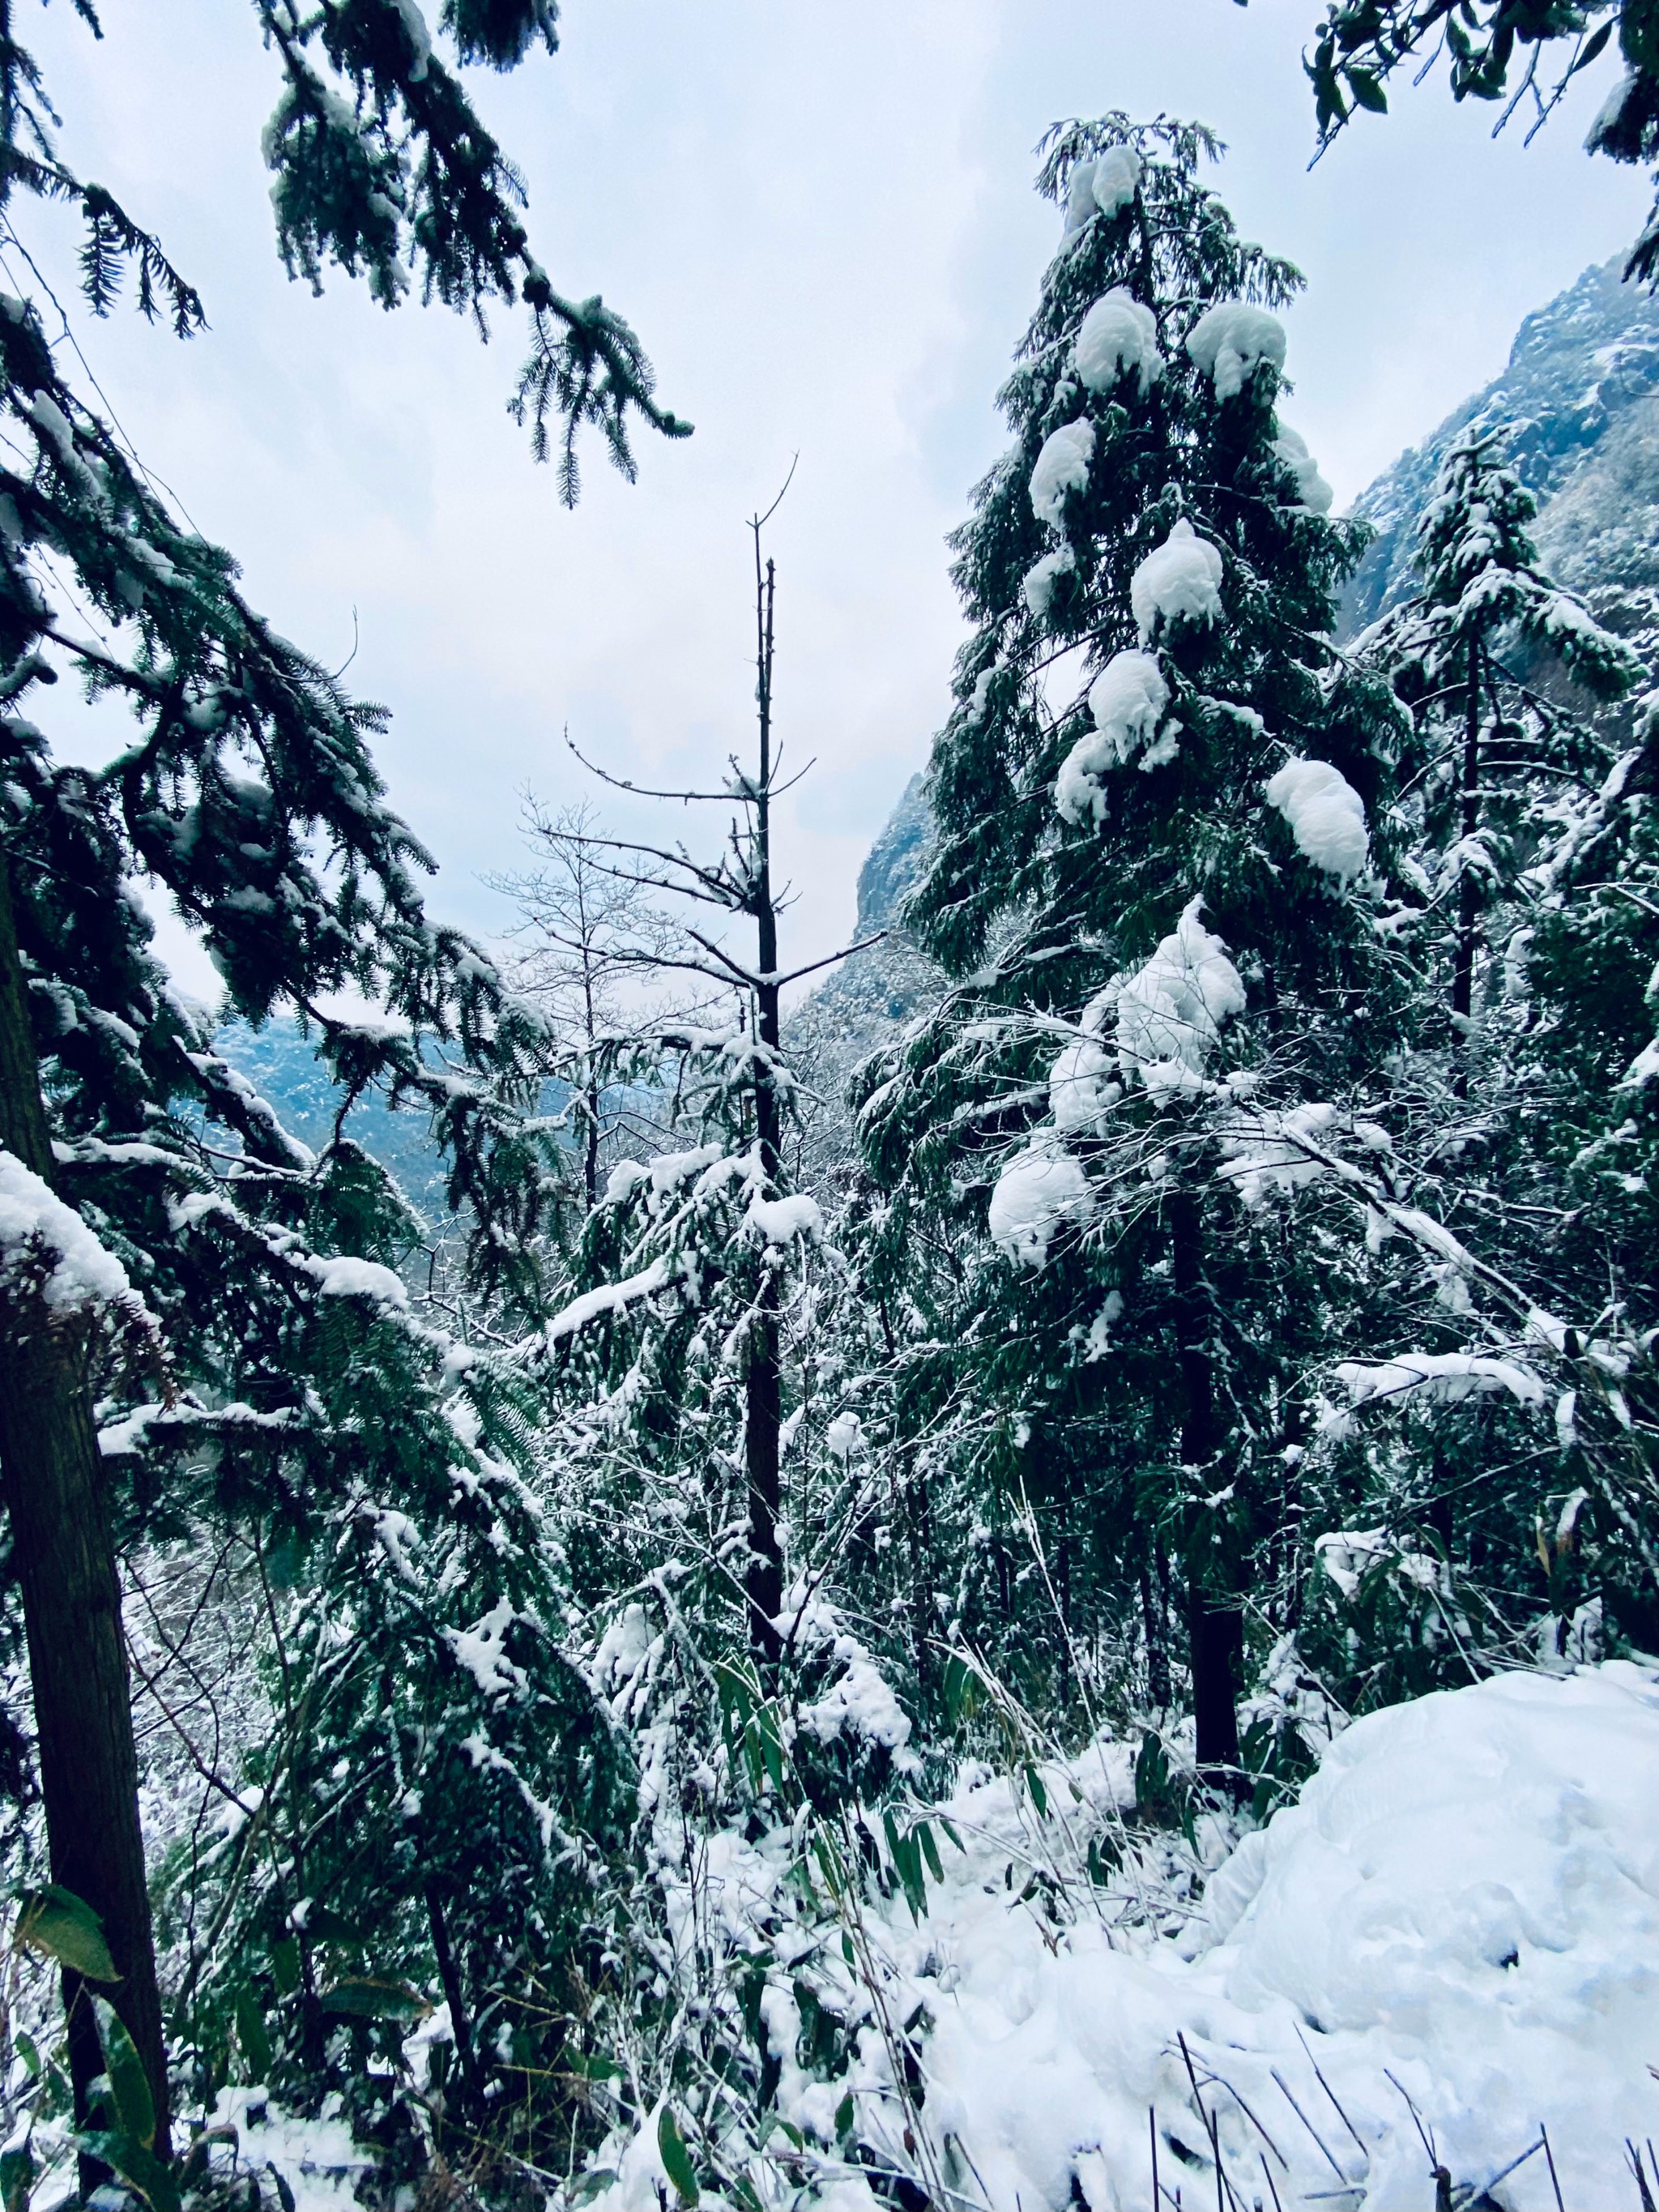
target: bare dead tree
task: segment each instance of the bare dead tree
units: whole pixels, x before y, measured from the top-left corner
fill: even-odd
[[[756,757],[752,769],[730,756],[730,778],[717,789],[652,789],[610,775],[577,754],[592,773],[617,790],[665,803],[726,805],[735,809],[723,847],[712,860],[696,857],[684,843],[668,847],[565,829],[565,851],[626,896],[680,899],[699,918],[680,923],[680,945],[648,946],[616,935],[606,953],[618,975],[629,969],[690,975],[738,997],[752,1043],[744,1062],[742,1089],[763,1182],[773,1198],[786,1194],[785,1127],[794,1085],[781,1042],[782,995],[791,985],[861,949],[859,945],[787,969],[780,963],[779,923],[792,899],[774,872],[773,805],[811,767],[786,778],[774,728],[776,578],[775,562],[764,555],[763,534],[779,501],[753,520],[757,722]],[[781,1649],[775,1621],[782,1607],[782,1556],[780,1540],[781,1431],[779,1281],[770,1272],[763,1279],[747,1336],[744,1372],[748,1540],[745,1589],[750,1650],[763,1670],[774,1668]],[[720,916],[752,928],[752,951],[733,945]],[[665,1026],[660,1038],[665,1052],[675,1049],[675,1034]]]

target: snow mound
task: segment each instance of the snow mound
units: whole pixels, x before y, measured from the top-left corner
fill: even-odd
[[[1138,747],[1149,746],[1143,768],[1174,757],[1176,733],[1172,731],[1157,745],[1151,744],[1170,695],[1157,659],[1145,653],[1127,650],[1115,655],[1097,678],[1088,696],[1096,729],[1077,742],[1062,763],[1056,780],[1055,805],[1063,818],[1079,826],[1091,817],[1098,824],[1105,817],[1104,773],[1132,758]]]
[[[1246,1838],[1209,1878],[1202,1932],[1177,1944],[1088,1909],[1057,1932],[1003,1880],[1006,1862],[1024,1867],[1034,1838],[1006,1814],[996,1783],[959,1796],[948,1810],[965,1844],[914,1931],[891,1910],[889,1942],[909,1981],[893,2003],[925,2002],[934,2025],[924,2047],[927,2122],[937,2144],[955,2140],[981,2192],[972,2203],[1141,2212],[1152,2203],[1150,2106],[1158,2140],[1161,2184],[1197,2206],[1218,2201],[1213,2162],[1176,2037],[1184,2038],[1237,2204],[1271,2202],[1261,2166],[1271,2165],[1276,2201],[1421,2212],[1436,2191],[1406,2094],[1432,2132],[1458,2203],[1471,2203],[1547,2128],[1565,2203],[1587,2207],[1632,2202],[1621,2145],[1659,2131],[1659,2090],[1647,2071],[1659,2047],[1659,1837],[1650,1814],[1659,1788],[1659,1687],[1649,1672],[1617,1661],[1561,1677],[1511,1674],[1367,1716],[1340,1734],[1297,1802]],[[1545,2212],[1556,2200],[1541,2154],[1497,2185],[1492,2200],[1513,2212]],[[1092,1758],[1074,1762],[1079,1785],[1091,1784]]]
[[[1264,365],[1275,372],[1283,368],[1286,349],[1285,331],[1276,317],[1264,309],[1239,301],[1218,303],[1207,310],[1190,331],[1186,343],[1188,355],[1200,371],[1212,378],[1217,400],[1224,401],[1237,397]]]
[[[1064,1224],[1085,1220],[1093,1209],[1093,1196],[1079,1163],[1068,1152],[1037,1144],[1018,1153],[1004,1167],[993,1193],[988,1214],[990,1236],[1005,1255],[1022,1266],[1038,1270],[1046,1264],[1051,1240]]]
[[[1075,568],[1076,562],[1073,550],[1068,544],[1042,557],[1024,577],[1021,592],[1031,617],[1040,621],[1047,616],[1057,581],[1061,575]]]
[[[1160,624],[1179,620],[1210,625],[1220,620],[1222,607],[1219,587],[1224,569],[1218,548],[1197,535],[1187,517],[1176,520],[1167,539],[1140,562],[1131,579],[1132,606],[1142,640],[1150,640]]]
[[[1040,451],[1030,479],[1030,498],[1037,520],[1059,526],[1062,523],[1066,494],[1086,489],[1096,441],[1095,426],[1085,418],[1061,426],[1048,436]]]
[[[0,1283],[38,1273],[42,1303],[57,1314],[93,1309],[101,1305],[136,1304],[131,1285],[121,1261],[103,1245],[75,1210],[60,1200],[42,1179],[9,1151],[0,1150]]]
[[[1245,1009],[1245,988],[1221,941],[1205,928],[1200,918],[1202,898],[1194,898],[1184,911],[1175,932],[1162,940],[1143,967],[1127,980],[1119,995],[1116,1033],[1119,1060],[1126,1073],[1137,1072],[1148,1091],[1159,1095],[1200,1087],[1207,1055],[1218,1039],[1222,1022]]]
[[[1364,800],[1337,769],[1327,763],[1297,757],[1285,763],[1264,785],[1265,797],[1289,823],[1297,848],[1318,868],[1346,882],[1364,870],[1370,856]]]
[[[1156,319],[1152,310],[1133,299],[1127,291],[1118,287],[1095,302],[1085,317],[1074,344],[1073,361],[1079,378],[1088,390],[1097,394],[1109,393],[1121,377],[1133,376],[1143,398],[1162,374],[1164,364],[1158,347]]]
[[[1282,425],[1271,449],[1295,481],[1299,502],[1310,512],[1322,516],[1328,514],[1334,498],[1333,489],[1322,476],[1304,441],[1293,428]]]

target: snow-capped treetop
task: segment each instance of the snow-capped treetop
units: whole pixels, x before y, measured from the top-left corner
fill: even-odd
[[[1617,697],[1638,678],[1639,663],[1629,647],[1596,623],[1583,607],[1540,573],[1530,529],[1538,505],[1506,458],[1506,432],[1488,428],[1459,437],[1449,451],[1417,528],[1417,562],[1422,581],[1419,595],[1394,618],[1391,647],[1398,664],[1419,667],[1425,684],[1436,683],[1468,648],[1510,628],[1557,659],[1577,684],[1600,697]]]
[[[1080,162],[1072,171],[1066,204],[1065,239],[1070,241],[1097,213],[1109,222],[1132,204],[1141,178],[1141,158],[1132,145],[1119,144],[1109,148],[1095,160]]]
[[[1264,368],[1276,374],[1283,368],[1287,344],[1283,325],[1269,311],[1247,301],[1237,300],[1222,301],[1205,311],[1187,337],[1186,348],[1190,359],[1212,380],[1218,401],[1237,398]]]

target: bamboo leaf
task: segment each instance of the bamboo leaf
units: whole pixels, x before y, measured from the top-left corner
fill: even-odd
[[[155,2111],[144,2066],[127,2028],[106,1999],[95,1996],[93,2000],[114,2108],[114,2116],[124,2133],[148,2151],[153,2148],[155,2136]]]
[[[100,1916],[78,1896],[56,1884],[27,1893],[22,1901],[14,1940],[50,1957],[89,1980],[113,1984],[121,1980],[109,1951]]]
[[[670,2106],[665,2103],[659,2113],[657,2133],[659,2150],[665,2173],[686,2207],[696,2207],[701,2195],[692,2164]]]
[[[321,1996],[320,2003],[325,2012],[357,2017],[392,2021],[414,2021],[428,2017],[432,2008],[424,1997],[408,1983],[400,1979],[361,1977],[344,1978]]]

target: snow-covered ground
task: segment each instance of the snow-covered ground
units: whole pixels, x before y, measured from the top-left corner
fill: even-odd
[[[1366,1717],[1339,1736],[1297,1802],[1244,1839],[1207,1883],[1204,1918],[1176,1940],[1079,1920],[1061,1937],[1003,1878],[1010,1847],[1024,1831],[1005,1783],[968,1794],[955,1807],[967,1855],[947,1854],[945,1881],[919,1929],[890,1921],[890,1938],[931,2012],[925,2111],[947,2176],[969,2202],[1029,2211],[1085,2199],[1092,2212],[1152,2205],[1152,2121],[1157,2121],[1160,2185],[1193,2207],[1217,2202],[1211,2150],[1193,2089],[1213,2122],[1235,2202],[1397,2212],[1433,2204],[1434,2184],[1413,2107],[1465,2204],[1486,2188],[1510,2212],[1556,2203],[1541,2150],[1500,2183],[1493,2179],[1547,2129],[1568,2212],[1637,2203],[1623,2143],[1659,2131],[1659,1680],[1633,1664],[1614,1662],[1564,1676],[1513,1674]]]
[[[855,2073],[861,2136],[894,2145],[912,2122],[927,2136],[917,2160],[942,2207],[1140,2212],[1153,2205],[1154,2136],[1161,2205],[1217,2206],[1218,2148],[1227,2207],[1330,2208],[1330,2212],[1425,2212],[1437,2201],[1429,2147],[1447,2173],[1452,2204],[1534,2211],[1593,2212],[1638,2203],[1624,2146],[1659,2129],[1659,1673],[1616,1661],[1563,1674],[1511,1674],[1368,1716],[1339,1735],[1298,1801],[1218,1859],[1196,1915],[1182,1905],[1176,1855],[1161,1894],[1156,1860],[1135,1861],[1103,1888],[1066,1876],[1132,1791],[1128,1750],[1108,1744],[1030,1784],[988,1777],[939,1808],[961,1842],[947,1848],[919,1923],[899,1899],[866,1911],[890,2022],[925,2015],[919,2039],[921,2107],[901,2106],[884,2037],[866,2027]],[[830,2154],[816,2194],[750,2167],[763,2203],[873,2212],[878,2200]],[[674,2201],[648,2128],[628,2149],[605,2212],[644,2212]],[[786,2066],[779,2104],[828,2148],[826,2113],[842,2092]],[[793,2010],[781,1986],[768,2020],[784,2030]]]
[[[1546,2128],[1565,2212],[1638,2205],[1624,2143],[1659,2135],[1659,1672],[1613,1661],[1565,1674],[1510,1674],[1366,1717],[1338,1735],[1299,1800],[1218,1859],[1194,1913],[1177,1853],[1135,1856],[1103,1886],[1085,1879],[1090,1837],[1110,1842],[1115,1810],[1133,1804],[1132,1753],[1110,1742],[1029,1779],[973,1775],[932,1820],[943,1866],[918,1922],[900,1899],[866,1905],[861,1923],[890,2022],[919,2020],[921,2104],[901,2109],[884,2036],[866,2027],[854,2075],[860,2136],[878,2145],[919,2121],[922,2158],[943,2210],[1144,2212],[1153,2204],[1154,2138],[1162,2205],[1215,2206],[1218,2148],[1228,2207],[1423,2212],[1437,2202],[1429,2148],[1448,2172],[1453,2205],[1542,2212],[1558,2203],[1540,2131]],[[787,2063],[778,2102],[822,2154],[750,2175],[764,2203],[876,2212],[877,2197],[830,2146],[845,2081],[825,2083]],[[363,2162],[339,2126],[307,2127],[240,2112],[246,2158],[282,2170],[304,2212],[343,2212]],[[788,1856],[787,1832],[719,1858],[720,1914],[732,1936],[772,1908]],[[620,2179],[593,2199],[609,2212],[652,2212],[676,2202],[649,2125],[619,2159]],[[765,2008],[778,2045],[799,2025],[783,1966]]]

